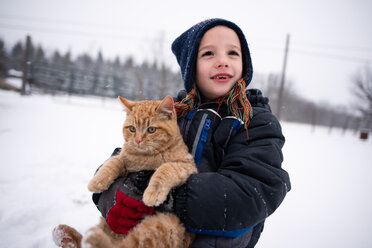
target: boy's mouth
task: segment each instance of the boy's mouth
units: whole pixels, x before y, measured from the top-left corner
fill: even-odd
[[[232,78],[232,75],[227,73],[221,73],[217,74],[211,77],[211,79],[215,79],[220,80],[228,79]]]

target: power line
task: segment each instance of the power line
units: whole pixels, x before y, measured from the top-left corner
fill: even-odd
[[[109,30],[109,28],[117,30],[128,30],[129,27],[137,31],[145,28],[138,26],[136,26],[131,22],[129,26],[114,26],[113,24],[107,25],[100,23],[85,22],[59,19],[55,19],[39,17],[26,16],[18,15],[0,14],[0,20],[3,20],[3,23],[0,22],[0,27],[11,29],[21,30],[26,31],[33,31],[46,33],[63,34],[71,35],[94,36],[104,36],[109,38],[118,39],[134,39],[148,41],[153,42],[153,39],[144,37],[137,37],[129,35],[118,35],[115,33],[110,33],[105,30]],[[59,27],[46,27],[45,25],[53,24],[61,24],[65,27],[71,25],[74,29],[78,26],[83,27],[85,30],[87,27],[97,29],[97,27],[102,28],[107,32],[96,32],[78,31],[70,29],[62,29]],[[27,24],[11,24],[8,22],[22,21],[27,21]],[[42,23],[42,27],[41,25],[35,23],[33,24],[29,22],[35,22]],[[158,31],[159,32],[163,31],[160,28]]]
[[[56,23],[65,25],[69,23],[75,26],[77,25],[84,26],[98,26],[107,27],[107,25],[103,25],[100,23],[79,22],[68,20],[56,19],[44,18],[40,17],[22,16],[13,15],[1,14],[0,17],[0,19],[12,19],[17,21],[21,20],[25,20],[29,22],[29,21],[40,22],[44,24]]]
[[[318,48],[330,50],[330,49],[335,50],[351,51],[366,52],[372,52],[372,47],[360,46],[345,45],[335,44],[313,43],[297,41],[291,45],[298,47],[304,47],[314,49],[318,49]],[[263,46],[267,47],[272,48],[272,46],[273,45],[280,47],[280,48],[274,48],[280,50],[282,50],[281,45],[282,41],[270,39],[264,39],[266,40],[260,39],[255,39],[255,40],[257,44],[256,46]],[[268,45],[262,45],[262,43],[267,43],[272,45],[266,46]]]
[[[39,17],[25,16],[17,15],[1,14],[0,19],[10,19],[19,21],[20,20],[32,21],[36,22],[40,22],[44,24],[56,23],[65,25],[70,24],[74,26],[79,25],[77,26],[92,27],[96,27],[98,26],[104,28],[113,27],[113,25],[108,26],[101,23],[96,23],[67,20],[59,19],[55,19]],[[330,44],[307,42],[297,42],[291,45],[299,46],[303,46],[313,48],[335,49],[342,50],[365,51],[372,51],[372,47],[352,46],[348,45]],[[267,38],[259,38],[259,43],[263,42],[268,43],[277,44],[281,47],[282,40]],[[123,30],[127,29],[129,27],[119,26],[114,27]],[[144,28],[139,26],[138,26],[134,28],[138,29]],[[132,22],[129,26],[134,27]],[[95,33],[89,33],[93,35]],[[75,33],[78,34],[75,30]],[[21,26],[23,25],[18,25]],[[280,49],[282,48],[277,48]]]
[[[364,58],[354,57],[339,55],[330,54],[319,52],[308,51],[295,49],[291,49],[292,52],[305,54],[314,56],[321,57],[338,60],[342,60],[355,62],[362,63],[371,63],[372,60],[370,59]]]
[[[291,48],[291,52],[294,53],[308,55],[313,56],[330,59],[337,60],[341,60],[360,63],[371,63],[372,59],[357,57],[348,56],[331,54],[327,53],[312,51],[303,50],[294,48]],[[251,53],[256,51],[254,50],[260,50],[276,52],[277,53],[282,52],[282,48],[266,46],[256,45],[258,46],[253,46],[253,50],[251,47]],[[291,44],[292,47],[295,47],[295,44]]]
[[[103,36],[106,38],[121,39],[119,40],[128,39],[137,39],[142,40],[153,41],[153,39],[142,37],[141,38],[133,36],[125,35],[119,35],[111,33],[101,33],[95,32],[79,31],[68,29],[53,28],[37,27],[28,26],[24,25],[10,24],[0,23],[0,28],[10,29],[15,30],[30,31],[46,33],[53,34],[58,34],[86,36],[92,37]]]
[[[104,36],[106,40],[106,38],[122,40],[130,39],[133,40],[139,40],[153,43],[154,39],[143,37],[137,37],[129,35],[120,35],[112,33],[81,31],[69,29],[39,27],[24,25],[16,24],[0,23],[0,28],[25,31],[28,32],[38,32],[51,34],[66,35],[80,36],[93,37],[99,37]],[[301,49],[292,48],[291,51],[297,53],[326,58],[337,60],[341,60],[354,62],[361,63],[371,63],[371,59],[331,54],[327,53],[310,51]],[[330,48],[348,50],[368,50],[372,50],[372,48],[365,47],[345,46],[333,46],[325,44],[305,43],[299,43],[297,44],[292,44],[293,47],[306,44],[309,46],[325,48],[329,49]],[[258,45],[252,46],[257,49],[262,49],[275,51],[279,52],[282,49],[278,47],[266,46]],[[35,20],[44,21],[46,20],[27,17],[23,18],[30,18],[30,20]],[[169,41],[162,39],[162,43],[168,43]],[[91,26],[88,22],[84,24]],[[54,20],[55,22],[59,22],[59,20]]]
[[[23,20],[28,22],[26,23],[30,25],[30,21],[35,22],[42,23],[43,26],[48,25],[53,23],[56,24],[60,24],[64,26],[64,27],[70,25],[75,28],[78,26],[85,28],[90,28],[94,27],[94,29],[101,28],[105,30],[113,29],[116,30],[128,30],[129,27],[138,31],[139,30],[144,29],[144,27],[133,25],[136,23],[129,23],[129,26],[115,25],[113,24],[107,25],[100,23],[84,22],[78,21],[58,19],[45,18],[41,17],[22,16],[12,15],[0,15],[0,20],[2,19],[6,21],[7,23],[5,24],[8,24],[7,19],[12,19],[9,21],[14,22],[14,20],[18,22]],[[18,24],[18,26],[24,26],[24,24]],[[159,29],[158,31],[159,33],[163,30]],[[34,24],[38,26],[40,25],[38,24]]]
[[[309,43],[297,42],[296,45],[301,46],[307,46],[320,48],[331,49],[345,50],[362,51],[372,51],[372,47],[351,46],[334,44],[327,44],[313,43]]]

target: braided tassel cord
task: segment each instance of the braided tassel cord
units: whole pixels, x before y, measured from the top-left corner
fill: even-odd
[[[250,122],[250,118],[251,120],[253,116],[253,110],[251,105],[246,95],[246,85],[244,80],[240,79],[230,91],[224,96],[216,100],[220,105],[224,102],[226,103],[231,114],[237,118],[243,121],[248,137],[248,127]]]
[[[188,113],[194,108],[195,94],[195,89],[194,89],[189,93],[187,94],[185,98],[180,101],[177,102],[176,101],[174,105],[176,110],[177,116],[180,117],[184,116]]]

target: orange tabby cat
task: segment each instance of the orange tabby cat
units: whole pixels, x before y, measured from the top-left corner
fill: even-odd
[[[165,201],[171,188],[185,183],[190,175],[197,172],[193,158],[184,143],[177,124],[177,118],[172,97],[168,96],[161,101],[149,101],[131,102],[121,97],[118,98],[124,106],[127,114],[123,127],[123,131],[125,142],[120,154],[112,157],[104,163],[90,182],[87,188],[92,192],[101,192],[107,189],[115,179],[129,172],[135,172],[143,170],[155,170],[143,195],[143,202],[148,206],[158,206]],[[194,235],[186,232],[184,227],[179,220],[177,216],[171,213],[158,213],[148,216],[126,235],[113,233],[102,216],[99,225],[90,229],[84,238],[73,228],[66,225],[60,225],[53,230],[54,242],[61,247],[74,247],[78,248],[82,245],[94,248],[109,248],[116,247],[120,248],[135,247],[189,247]]]

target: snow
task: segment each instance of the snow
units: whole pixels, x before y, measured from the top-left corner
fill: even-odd
[[[369,235],[372,227],[371,218],[372,201],[369,192],[372,188],[372,182],[370,178],[372,171],[371,155],[372,149],[372,140],[362,141],[353,131],[349,131],[344,134],[341,130],[334,130],[330,133],[328,128],[316,128],[314,134],[309,126],[296,124],[284,123],[283,128],[287,141],[283,150],[285,157],[284,168],[290,173],[292,189],[288,194],[281,207],[267,220],[263,237],[259,243],[258,248],[269,247],[299,247],[303,248],[326,247],[372,247],[372,240]]]
[[[22,87],[22,80],[21,80],[18,78],[10,77],[6,79],[6,82],[11,85],[19,89],[23,88]],[[13,75],[18,76],[19,72],[14,70],[10,70],[9,72],[8,70],[9,75]],[[27,89],[29,89],[28,85],[27,84]]]
[[[45,248],[56,247],[53,242],[52,231],[57,224],[69,224],[83,233],[98,222],[99,214],[91,200],[91,195],[87,189],[87,184],[97,167],[110,155],[114,148],[122,145],[121,126],[125,115],[117,100],[90,97],[34,95],[22,96],[15,92],[0,91],[0,190],[1,194],[0,215],[0,247],[16,248],[21,247],[36,247]],[[368,191],[372,188],[371,165],[372,138],[363,142],[352,130],[343,134],[341,130],[316,127],[314,133],[310,126],[283,122],[283,131],[287,140],[283,151],[285,158],[283,166],[291,175],[292,189],[278,210],[267,219],[264,231],[257,247],[261,248],[280,247],[290,248],[323,247],[372,247],[372,241],[369,237],[369,232],[372,228],[371,217],[372,201]]]

